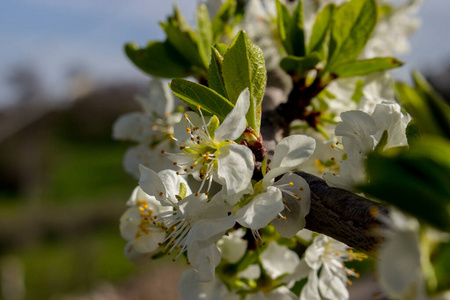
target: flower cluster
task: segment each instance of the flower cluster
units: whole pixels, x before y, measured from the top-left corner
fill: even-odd
[[[190,28],[178,11],[162,26],[168,37],[164,43],[155,42],[133,54],[133,48],[127,53],[135,64],[152,75],[172,77],[193,76],[199,83],[175,78],[170,85],[171,90],[190,107],[183,113],[174,108],[175,96],[157,78],[151,81],[149,98],[137,97],[144,111],[123,116],[114,125],[113,138],[138,142],[125,154],[124,167],[140,181],[127,204],[128,208],[120,220],[120,231],[126,242],[125,255],[138,265],[164,252],[175,260],[185,259],[190,266],[178,282],[182,300],[209,299],[302,299],[349,299],[348,287],[359,274],[345,263],[364,260],[367,256],[341,242],[343,233],[336,228],[335,240],[309,224],[320,221],[320,210],[339,224],[359,229],[360,225],[340,218],[339,213],[329,211],[328,203],[320,203],[319,195],[332,190],[321,181],[313,181],[302,172],[320,176],[331,186],[353,192],[369,180],[366,163],[373,154],[387,153],[391,148],[408,149],[407,129],[412,118],[394,98],[393,80],[387,70],[402,65],[396,59],[382,56],[403,53],[408,47],[407,38],[418,25],[413,16],[418,1],[409,1],[397,6],[381,0],[268,1],[264,0],[236,1],[211,0],[201,4],[197,13],[197,32]],[[386,295],[403,299],[419,298],[424,295],[422,267],[426,262],[421,254],[420,241],[433,235],[419,234],[418,221],[391,211],[391,217],[374,212],[368,217],[383,228],[380,234],[386,242],[380,249],[379,282]],[[289,87],[281,91],[277,109],[261,106],[267,81],[264,60],[270,72],[282,73],[274,85]],[[159,47],[167,51],[159,54],[167,69],[152,73],[154,65],[139,61],[158,52]],[[391,259],[409,247],[410,253],[394,263]],[[361,47],[358,30],[371,37]],[[168,63],[168,53],[180,53],[173,65]],[[233,42],[226,40],[238,29],[246,29],[239,32]],[[343,29],[328,29],[341,21]],[[378,227],[366,233],[371,239]],[[342,212],[347,213],[353,208],[342,207]],[[218,43],[220,39],[231,46]],[[317,233],[304,228],[314,228]]]

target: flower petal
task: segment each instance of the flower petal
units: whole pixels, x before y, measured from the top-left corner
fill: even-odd
[[[314,151],[315,147],[315,140],[310,137],[302,135],[292,135],[282,139],[276,146],[273,158],[269,166],[270,166],[271,170],[267,174],[264,179],[265,183],[280,175],[288,171],[296,169],[311,156]]]
[[[297,234],[297,232],[304,228],[306,224],[305,218],[310,210],[310,189],[308,184],[305,179],[296,174],[290,173],[284,176],[274,184],[275,187],[279,187],[283,194],[282,195],[284,201],[287,202],[285,209],[280,213],[287,218],[285,220],[279,219],[274,219],[272,223],[280,235],[286,238],[291,238]]]
[[[139,166],[141,175],[140,178],[139,185],[145,193],[151,196],[154,196],[157,200],[161,202],[161,204],[166,206],[171,205],[166,199],[166,189],[164,184],[160,177],[157,173],[150,169],[142,165]]]
[[[345,300],[349,299],[349,294],[347,288],[345,284],[342,280],[345,276],[344,277],[338,276],[332,272],[327,264],[324,264],[319,278],[319,289],[321,294],[324,298],[340,300]],[[341,269],[342,273],[344,271]]]
[[[254,166],[253,155],[251,150],[244,145],[229,144],[220,148],[220,152],[217,156],[218,169],[217,171],[219,179],[225,182],[228,195],[233,195],[247,188],[253,174]]]
[[[189,245],[187,252],[188,252],[188,259],[196,273],[196,281],[201,282],[209,282],[214,280],[215,274],[215,267],[220,263],[221,257],[220,252],[217,248],[215,244],[212,244],[207,247],[202,246],[199,242],[194,242]]]
[[[250,104],[250,94],[248,88],[245,88],[241,93],[236,102],[235,106],[229,114],[225,118],[223,122],[215,132],[215,139],[218,141],[231,140],[235,140],[241,136],[244,131],[246,127],[247,122],[245,117],[249,108]]]
[[[297,254],[289,249],[287,246],[280,246],[275,242],[271,242],[268,246],[266,250],[261,254],[261,261],[264,268],[267,272],[271,278],[276,278],[282,275],[287,273],[289,274],[294,272],[300,260]]]
[[[268,225],[283,209],[282,196],[281,191],[277,188],[270,186],[267,188],[267,192],[261,193],[257,195],[253,198],[251,202],[241,208],[236,214],[236,219],[238,223],[245,227],[255,230],[262,228]]]

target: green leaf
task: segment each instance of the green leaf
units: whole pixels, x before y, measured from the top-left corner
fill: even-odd
[[[221,7],[217,13],[214,17],[212,23],[213,41],[215,42],[219,40],[219,39],[223,34],[226,28],[228,23],[232,17],[235,12],[236,8],[236,3],[232,0],[227,0]]]
[[[377,22],[377,5],[375,0],[352,0],[339,7],[334,15],[334,20],[332,25],[329,50],[327,69],[331,69],[338,64],[342,64],[356,60],[366,44]]]
[[[198,47],[200,55],[204,65],[208,66],[210,62],[211,52],[211,47],[213,43],[212,30],[211,26],[210,17],[206,5],[203,3],[198,6],[197,10],[196,19],[197,29]]]
[[[223,58],[227,52],[229,48],[229,46],[223,43],[218,43],[214,45],[214,47],[219,53]]]
[[[389,135],[387,130],[384,130],[382,136],[380,140],[376,146],[374,150],[374,152],[378,153],[382,153],[387,144]]]
[[[358,104],[364,95],[363,90],[364,85],[364,81],[362,80],[358,80],[356,81],[355,90],[353,94],[351,100]]]
[[[225,88],[224,81],[222,76],[223,58],[220,54],[216,49],[217,48],[212,47],[211,56],[211,60],[208,72],[208,86],[224,97],[228,98]]]
[[[282,43],[286,51],[289,55],[300,56],[304,56],[305,54],[304,27],[303,22],[303,8],[302,1],[298,1],[298,3],[291,17],[288,8],[278,0],[276,1],[277,15],[277,20],[278,30],[280,37]]]
[[[416,86],[416,90],[421,94],[423,99],[426,99],[427,104],[432,114],[437,125],[441,130],[447,138],[450,138],[450,107],[446,104],[444,100],[433,88],[419,72],[415,71],[413,73],[413,79]]]
[[[432,97],[428,97],[423,91],[415,89],[403,83],[396,83],[395,86],[397,94],[403,106],[410,115],[414,118],[417,123],[417,125],[424,134],[439,135],[445,137],[450,138],[450,125],[449,107],[443,103],[438,101]]]
[[[361,76],[376,72],[379,72],[399,67],[404,64],[400,61],[391,57],[380,57],[371,59],[360,60],[339,64],[334,67],[329,71],[331,72],[339,77],[344,78],[357,76]]]
[[[410,147],[414,147],[416,144],[421,142],[422,140],[422,134],[420,128],[417,124],[414,118],[408,124],[406,130],[406,135],[408,143],[408,144]]]
[[[149,43],[146,48],[140,48],[137,44],[131,43],[125,45],[124,49],[126,54],[129,58],[138,68],[147,73],[154,76],[166,78],[180,78],[190,76],[190,64],[180,57],[180,54],[167,42],[158,42],[154,41]]]
[[[250,96],[250,107],[246,117],[249,126],[252,127],[259,135],[261,112],[261,104],[264,94],[266,83],[266,72],[265,63],[262,50],[256,45],[252,43],[244,31],[240,31],[225,55],[223,63],[223,77],[227,94],[231,102],[235,104],[241,92],[246,88],[249,88]]]
[[[333,4],[329,4],[323,8],[321,12],[317,15],[311,34],[308,45],[308,49],[307,53],[310,54],[314,52],[320,53],[321,57],[325,57],[325,44],[327,40],[328,32],[330,27],[333,15],[333,14],[337,6]]]
[[[233,109],[234,105],[229,101],[225,98],[213,90],[197,83],[181,79],[174,79],[169,85],[174,94],[189,105],[194,108],[200,106],[203,112],[213,115],[216,115],[222,121],[229,112]]]
[[[298,1],[296,8],[293,13],[290,24],[288,33],[289,35],[290,43],[292,46],[292,53],[288,53],[295,56],[299,56],[301,57],[305,56],[306,51],[305,50],[305,38],[304,34],[303,13],[303,1]]]
[[[369,184],[359,187],[363,192],[392,204],[442,230],[450,232],[450,159],[450,142],[442,138],[428,137],[423,139],[422,143],[417,144],[409,150],[401,149],[389,149],[382,154],[370,153],[367,160],[367,170],[369,177]]]
[[[288,34],[289,28],[291,21],[291,17],[289,11],[285,5],[281,2],[278,0],[276,1],[277,17],[277,25],[280,38],[281,41],[287,53],[291,54],[293,52],[292,50],[292,46],[290,43],[290,38]]]
[[[294,72],[298,74],[299,76],[303,76],[305,72],[313,68],[320,62],[320,58],[319,53],[315,52],[305,57],[287,56],[283,58],[280,62],[280,67],[286,72],[291,74]]]
[[[160,25],[166,33],[168,42],[179,52],[181,56],[194,65],[207,69],[208,65],[204,63],[199,53],[198,44],[195,33],[189,25],[185,20],[179,11],[177,6],[175,6],[174,11],[174,16],[169,17],[167,22],[161,22]]]

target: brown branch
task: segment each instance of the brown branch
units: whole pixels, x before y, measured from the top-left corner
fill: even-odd
[[[382,215],[387,216],[387,210],[385,206],[367,199],[345,190],[328,186],[325,181],[317,177],[304,172],[295,172],[306,180],[310,186],[311,192],[311,207],[310,212],[306,217],[306,228],[313,231],[327,235],[348,245],[349,246],[372,255],[376,255],[376,251],[383,239],[381,233],[381,228],[387,228],[386,224],[381,223],[378,216]]]

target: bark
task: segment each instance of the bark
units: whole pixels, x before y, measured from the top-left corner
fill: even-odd
[[[351,192],[337,188],[329,187],[324,180],[304,172],[295,172],[301,176],[309,183],[311,191],[311,207],[310,212],[306,217],[306,228],[313,231],[327,235],[369,255],[376,256],[376,251],[382,241],[382,230],[387,229],[387,225],[379,220],[387,217],[387,208],[383,205],[359,196]]]

